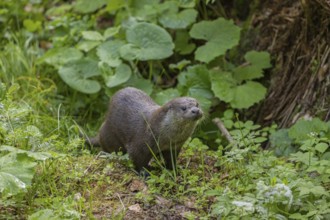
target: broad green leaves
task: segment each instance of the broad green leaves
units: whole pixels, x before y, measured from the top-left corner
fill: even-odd
[[[59,74],[62,79],[71,87],[81,92],[85,93],[90,94],[98,92],[101,88],[99,82],[94,80],[90,79],[91,77],[100,75],[100,70],[99,70],[97,62],[91,59],[89,59],[85,58],[77,61],[71,62],[66,65],[61,67],[59,70]]]
[[[107,64],[111,67],[115,67],[119,66],[122,62],[121,58],[120,60],[120,55],[119,50],[121,47],[125,45],[125,44],[123,41],[119,40],[111,40],[113,41],[108,41],[100,45],[97,49],[97,54],[100,59],[101,62],[103,62]]]
[[[232,107],[235,108],[244,109],[242,108],[247,108],[258,102],[264,98],[266,93],[266,88],[259,83],[250,81],[242,85],[236,87],[233,100],[230,102]]]
[[[104,38],[99,32],[95,31],[83,31],[82,34],[83,38],[87,40],[99,41],[103,41],[104,39]]]
[[[190,67],[184,72],[180,74],[178,80],[179,82],[178,87],[181,92],[182,95],[186,96],[190,96],[196,98],[200,103],[203,109],[209,109],[211,105],[211,100],[213,97],[212,91],[210,90],[211,84],[209,76],[209,70],[203,65],[199,65],[191,67]]]
[[[0,192],[4,197],[14,195],[24,190],[26,190],[27,186],[31,185],[31,183],[34,173],[35,173],[34,168],[36,164],[33,159],[29,157],[24,153],[10,153],[6,155],[1,157],[0,158]]]
[[[298,141],[302,141],[307,139],[314,135],[315,136],[322,132],[329,135],[330,138],[330,129],[329,125],[318,118],[315,118],[310,121],[301,119],[302,120],[297,121],[290,129],[288,133],[290,138],[291,138]]]
[[[86,0],[78,0],[73,8],[77,11],[81,13],[89,13],[94,11],[98,9],[107,3],[107,0],[92,0],[94,1]]]
[[[171,100],[174,98],[179,97],[180,95],[179,91],[175,89],[172,88],[158,92],[157,93],[154,99],[156,103],[159,103],[157,104],[162,105]]]
[[[128,81],[130,78],[132,74],[132,72],[129,66],[125,64],[120,64],[115,70],[115,74],[110,76],[106,77],[106,83],[107,87],[112,88],[122,84]]]
[[[163,59],[168,57],[173,54],[174,45],[171,36],[164,29],[154,24],[146,23],[138,23],[129,28],[126,33],[126,38],[128,43],[120,49],[120,53],[123,58],[129,60],[137,59],[142,61]]]
[[[271,66],[270,61],[270,57],[269,53],[265,52],[249,51],[244,57],[247,62],[246,64],[238,67],[233,70],[234,76],[235,79],[239,81],[248,80],[259,78],[263,76],[263,69],[270,68]]]
[[[177,2],[173,1],[169,1],[164,3],[166,5],[162,7],[169,7],[160,15],[159,20],[163,27],[174,29],[182,29],[186,28],[196,20],[198,12],[196,10],[192,9],[185,9],[179,12],[179,8]]]
[[[23,24],[24,26],[28,31],[33,32],[40,31],[42,29],[42,25],[41,21],[34,21],[30,19],[27,19],[23,21]]]
[[[45,62],[56,67],[63,65],[69,62],[81,59],[83,57],[83,53],[78,50],[74,48],[57,48],[47,51],[47,52],[44,56],[39,59],[39,62]]]
[[[204,46],[200,46],[195,52],[195,59],[203,62],[208,63],[220,55],[224,55],[227,50],[230,49],[238,44],[240,37],[240,28],[234,25],[233,21],[225,20],[223,17],[213,21],[202,21],[194,25],[189,33],[191,37],[197,39],[205,40],[208,42]]]
[[[232,72],[226,71],[214,71],[211,73],[212,85],[212,89],[216,97],[223,101],[230,103],[233,108],[237,108],[241,109],[250,107],[264,98],[266,94],[266,88],[261,84],[257,82],[250,81],[251,79],[260,78],[263,74],[263,68],[270,68],[270,61],[269,54],[264,52],[250,51],[244,56],[248,62],[241,66],[233,69]],[[259,59],[262,62],[258,62]]]
[[[71,88],[84,93],[91,94],[99,92],[101,87],[115,91],[120,87],[129,85],[142,88],[152,93],[153,85],[140,76],[149,76],[149,81],[155,75],[166,73],[173,71],[178,73],[178,82],[177,93],[168,92],[168,95],[173,94],[188,95],[199,99],[205,111],[211,107],[212,99],[217,98],[229,104],[234,108],[248,108],[257,103],[265,97],[266,89],[260,83],[251,81],[263,76],[263,69],[271,67],[269,53],[252,51],[245,54],[246,63],[236,67],[228,61],[221,61],[214,71],[207,65],[218,57],[225,55],[227,51],[237,45],[240,39],[240,28],[233,21],[221,18],[211,21],[202,20],[196,23],[198,13],[195,8],[195,2],[190,0],[154,1],[147,0],[130,2],[119,0],[109,2],[100,0],[94,3],[81,0],[74,5],[75,10],[84,13],[89,13],[106,5],[103,9],[116,15],[113,22],[114,26],[108,27],[104,30],[80,30],[81,36],[74,48],[63,48],[64,54],[59,50],[52,50],[44,56],[43,60],[59,69],[59,75]],[[195,40],[202,40],[206,43],[197,47]],[[173,62],[178,64],[168,63],[169,59]],[[105,91],[110,95],[113,91]],[[205,65],[198,65],[201,61]],[[175,58],[172,54],[176,51]],[[183,54],[187,57],[179,57]]]

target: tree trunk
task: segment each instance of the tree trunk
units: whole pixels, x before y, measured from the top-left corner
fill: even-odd
[[[271,74],[271,84],[266,98],[261,105],[261,109],[258,115],[258,123],[264,124],[268,124],[274,121],[281,127],[285,127],[289,126],[301,117],[306,117],[317,116],[327,121],[330,117],[330,0],[276,0],[272,1],[262,1],[260,6],[260,11],[256,12],[253,21],[253,25],[261,31],[257,40],[257,50],[268,50],[275,59],[274,68]]]

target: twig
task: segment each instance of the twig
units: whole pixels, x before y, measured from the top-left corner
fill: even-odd
[[[84,172],[84,176],[85,175],[90,171],[93,164],[91,163],[86,169]],[[97,155],[93,160],[94,161],[98,159],[103,153],[103,151],[100,151]]]
[[[116,195],[118,198],[125,212],[126,208],[119,194],[120,193],[116,193]]]
[[[234,141],[232,137],[228,131],[225,127],[223,123],[220,118],[215,118],[211,121],[216,125],[217,125],[217,126],[221,132],[223,136],[227,139],[229,143],[233,143]]]

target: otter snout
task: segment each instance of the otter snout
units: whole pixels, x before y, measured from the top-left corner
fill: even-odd
[[[192,107],[191,110],[192,116],[193,114],[194,119],[196,119],[196,120],[202,117],[203,115],[203,113],[201,109],[197,107]]]

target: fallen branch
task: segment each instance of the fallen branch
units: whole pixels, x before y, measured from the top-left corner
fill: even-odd
[[[217,126],[221,132],[223,136],[227,139],[229,143],[233,143],[234,141],[232,137],[228,131],[225,127],[223,123],[220,118],[215,118],[211,121],[216,125],[217,125]]]

